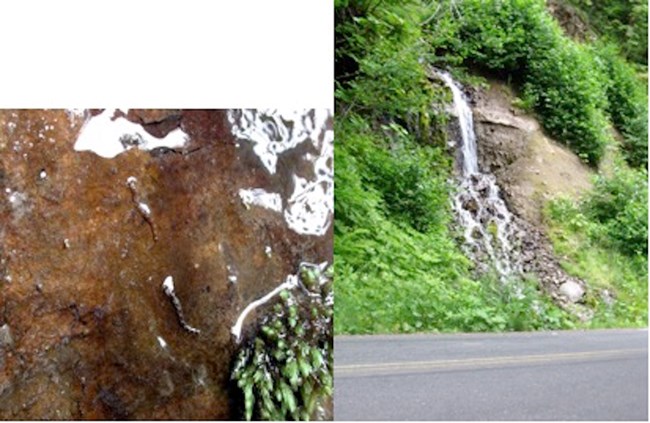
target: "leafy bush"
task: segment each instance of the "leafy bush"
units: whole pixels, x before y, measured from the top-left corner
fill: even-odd
[[[426,142],[433,136],[442,137],[440,131],[446,119],[446,113],[437,113],[431,108],[432,98],[447,96],[445,90],[432,86],[428,81],[421,61],[427,54],[428,46],[423,42],[419,23],[423,8],[420,2],[414,0],[374,2],[358,0],[341,3],[347,7],[337,7],[337,21],[335,29],[337,40],[336,62],[337,72],[335,95],[340,116],[353,111],[381,124],[397,123]],[[438,134],[432,134],[432,127],[438,130]]]
[[[607,242],[625,254],[632,255],[647,255],[648,229],[647,223],[648,221],[647,170],[636,170],[618,169],[612,178],[598,177],[594,190],[586,201],[584,206],[586,214],[604,226],[599,234],[605,234]]]
[[[637,63],[647,65],[648,45],[648,2],[644,0],[572,0],[571,2],[586,12],[590,19],[590,23],[601,36],[622,46],[625,57]]]
[[[300,275],[302,291],[295,293],[285,290],[280,293],[281,301],[273,306],[273,313],[264,317],[260,324],[258,333],[243,346],[235,362],[232,375],[243,395],[244,408],[243,412],[245,419],[284,421],[289,419],[298,420],[308,420],[314,417],[318,405],[332,394],[332,371],[333,367],[332,344],[332,302],[331,281],[325,282],[322,275],[316,270],[303,267]]]
[[[516,0],[510,1],[490,0],[486,1],[472,0],[465,0],[460,7],[459,28],[456,35],[461,41],[460,47],[462,56],[471,64],[518,77],[527,69],[529,63],[537,48],[549,49],[557,43],[558,34],[552,23],[545,14],[543,2],[535,0]]]
[[[531,63],[524,87],[525,96],[534,99],[535,109],[541,115],[543,124],[550,134],[565,143],[582,158],[592,165],[596,165],[602,156],[609,136],[605,111],[607,102],[602,82],[604,77],[598,70],[588,51],[572,42],[564,41],[540,55]]]
[[[378,196],[372,206],[421,232],[425,232],[436,226],[444,225],[447,221],[443,215],[448,212],[448,188],[446,178],[450,163],[443,150],[433,147],[419,145],[400,125],[392,124],[374,131],[356,115],[337,127],[341,142],[345,144],[336,150],[337,172],[342,171],[341,178],[347,178],[350,174],[340,169],[348,168],[350,160],[354,160],[357,169],[363,176],[364,189],[353,181],[337,182],[342,192],[337,191],[336,206],[336,217],[344,222],[352,221],[351,214],[359,214],[359,205],[351,206],[364,198],[369,186],[375,187],[374,191]],[[367,219],[367,215],[361,215],[361,219]],[[439,164],[437,170],[433,163]],[[355,192],[348,195],[348,190]]]
[[[602,156],[608,138],[606,114],[606,100],[602,74],[598,72],[592,57],[585,49],[564,36],[558,25],[545,10],[544,2],[540,0],[464,0],[462,4],[462,10],[457,35],[462,42],[458,45],[459,53],[468,64],[497,72],[522,85],[526,103],[532,104],[550,135],[565,143],[587,162],[596,165]]]
[[[621,133],[623,137],[623,151],[627,162],[634,167],[647,167],[648,129],[648,108],[646,86],[639,80],[633,67],[621,58],[617,47],[613,45],[598,44],[593,47],[593,54],[598,57],[607,76],[608,111],[613,124]]]

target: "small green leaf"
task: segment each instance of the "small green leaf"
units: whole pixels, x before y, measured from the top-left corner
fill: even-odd
[[[282,397],[283,403],[287,406],[288,410],[292,413],[296,410],[296,406],[297,408],[295,397],[289,385],[284,382],[280,382],[280,389]]]
[[[307,361],[303,360],[299,360],[298,362],[298,366],[303,377],[306,378],[310,376],[313,370],[312,368]]]
[[[297,318],[295,317],[289,317],[288,321],[291,328],[294,328],[296,326],[297,322]]]
[[[245,416],[247,421],[250,421],[252,418],[253,408],[254,402],[254,398],[252,390],[252,385],[248,385],[244,387],[245,405]]]
[[[317,369],[321,367],[323,364],[323,358],[321,352],[316,348],[312,348],[310,352],[312,364],[313,368]]]
[[[298,384],[299,380],[298,369],[298,365],[296,360],[292,360],[286,364],[286,365],[283,369],[283,375],[288,379],[290,384],[292,388],[296,388]]]

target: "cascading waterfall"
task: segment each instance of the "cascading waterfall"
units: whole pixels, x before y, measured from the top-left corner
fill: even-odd
[[[513,216],[502,199],[494,175],[480,172],[478,165],[476,138],[473,122],[472,112],[466,97],[458,85],[447,72],[434,71],[451,90],[453,94],[453,110],[458,119],[460,130],[459,163],[460,173],[459,190],[453,200],[453,208],[459,222],[464,229],[464,245],[465,253],[477,262],[480,270],[484,271],[493,266],[503,283],[511,276],[521,273],[521,264],[516,245],[516,224]]]

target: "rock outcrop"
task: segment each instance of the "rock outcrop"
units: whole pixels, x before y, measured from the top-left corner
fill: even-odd
[[[332,260],[331,186],[327,186],[332,170],[331,116],[311,111],[283,128],[280,120],[267,117],[260,133],[275,134],[270,153],[277,163],[270,173],[257,150],[261,141],[232,134],[236,120],[225,111],[136,110],[122,111],[7,110],[0,112],[0,362],[0,419],[73,419],[233,419],[229,382],[231,362],[238,345],[231,328],[246,305],[270,292],[305,261],[319,263]],[[141,128],[82,151],[75,142],[99,118],[109,125]],[[182,326],[177,307],[163,291],[162,284],[171,275],[186,324],[198,330],[196,334]],[[157,145],[160,140],[181,135],[182,146]],[[278,149],[288,136],[304,138],[288,147]],[[243,192],[258,192],[257,202],[245,203]],[[91,149],[110,149],[113,158],[102,157]],[[263,199],[276,199],[271,208]],[[319,206],[319,216],[309,214]],[[251,326],[244,324],[244,337]]]
[[[571,311],[585,321],[591,318],[591,311],[580,304],[587,288],[585,282],[566,273],[553,253],[552,245],[546,236],[542,212],[545,204],[549,199],[562,195],[579,196],[591,187],[592,171],[567,149],[544,135],[538,122],[513,105],[514,96],[505,85],[496,81],[491,81],[488,89],[471,88],[466,90],[466,96],[472,100],[472,118],[476,139],[479,176],[470,177],[468,181],[495,178],[499,199],[503,198],[508,211],[512,216],[507,219],[507,229],[504,236],[491,235],[499,240],[495,248],[507,241],[507,246],[510,274],[514,272],[535,275],[543,288],[558,304]],[[463,139],[459,119],[453,119],[449,126],[450,138],[449,149],[457,158],[457,173],[462,174],[459,140]],[[489,256],[473,250],[470,254],[478,261],[476,269],[480,274],[493,266],[501,273],[499,263],[489,263]],[[465,199],[461,196],[454,208],[475,216],[479,207],[474,197]],[[493,217],[499,220],[505,214],[486,207],[487,215],[478,220],[483,225]],[[438,71],[431,71],[430,76],[432,80],[440,79]],[[479,188],[475,190],[484,198],[488,194]],[[461,182],[461,193],[466,188]]]
[[[489,171],[495,175],[509,206],[513,212],[535,225],[542,225],[542,210],[547,200],[563,195],[577,198],[592,187],[591,179],[594,174],[575,154],[555,141],[545,136],[537,121],[512,105],[513,95],[505,85],[492,81],[488,90],[481,90],[473,93],[475,125],[476,128],[480,168]]]
[[[576,197],[591,188],[591,179],[593,173],[575,154],[544,135],[538,122],[512,105],[514,97],[505,85],[492,81],[488,90],[475,90],[471,95],[475,103],[473,107],[480,169],[494,174],[509,209],[516,215],[517,239],[519,239],[520,259],[523,271],[537,276],[542,286],[559,304],[570,309],[584,319],[591,318],[587,309],[576,304],[581,301],[587,288],[585,282],[566,273],[555,256],[550,241],[546,238],[542,212],[546,202],[561,195]]]

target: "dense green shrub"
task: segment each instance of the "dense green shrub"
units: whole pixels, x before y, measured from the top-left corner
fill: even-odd
[[[429,84],[421,60],[428,55],[429,46],[423,40],[419,23],[424,9],[418,0],[373,2],[356,0],[345,2],[346,7],[337,7],[337,22],[335,28],[337,40],[336,63],[337,73],[335,97],[339,116],[352,112],[366,116],[370,120],[383,124],[398,123],[424,142],[430,142],[433,136],[440,138],[440,131],[446,119],[446,113],[438,113],[431,107],[432,99],[439,97],[446,98],[446,91]]]
[[[599,72],[589,52],[563,35],[558,25],[549,15],[542,0],[464,0],[462,4],[456,36],[461,40],[458,53],[471,66],[476,66],[498,73],[522,85],[526,102],[533,105],[550,135],[565,143],[590,164],[595,165],[602,156],[608,138],[607,123],[605,112],[607,103],[603,83],[603,75]]]
[[[597,237],[604,235],[607,242],[625,254],[646,256],[648,252],[647,244],[648,240],[648,197],[647,170],[636,170],[618,169],[612,177],[598,177],[593,191],[587,199],[584,206],[586,214],[602,225],[602,230],[596,232]]]
[[[624,54],[628,59],[637,63],[647,65],[648,45],[648,0],[571,0],[572,3],[582,9],[589,17],[590,25],[603,37],[620,45]]]
[[[623,137],[623,152],[628,163],[635,167],[647,167],[648,129],[648,102],[646,87],[639,79],[634,68],[621,58],[617,47],[611,44],[607,45],[599,43],[593,47],[593,54],[598,57],[603,70],[607,76],[606,90],[608,98],[608,111],[613,124],[621,133]]]
[[[391,125],[391,128],[383,127],[386,138],[392,140],[385,146],[390,148],[377,149],[365,160],[368,170],[368,182],[374,186],[381,195],[385,203],[387,211],[398,220],[402,221],[420,232],[425,232],[434,226],[446,222],[443,215],[448,206],[448,197],[449,188],[446,182],[446,174],[435,169],[448,161],[445,153],[439,149],[428,147],[417,146],[405,131],[396,125]],[[383,142],[375,141],[374,145],[382,146]]]
[[[536,0],[516,0],[508,1],[490,0],[486,1],[466,0],[461,3],[457,37],[461,40],[460,53],[468,63],[513,76],[518,78],[524,75],[532,56],[536,54],[538,48],[548,49],[557,43],[558,34],[549,17],[545,14],[543,2]]]
[[[607,101],[603,83],[604,75],[600,73],[591,55],[582,47],[572,42],[561,40],[557,45],[546,51],[537,53],[529,65],[524,86],[524,95],[540,115],[545,129],[554,137],[566,144],[582,158],[592,165],[596,165],[602,156],[609,136],[606,114]]]
[[[336,206],[336,218],[346,223],[359,223],[368,219],[369,210],[357,203],[367,197],[375,200],[368,206],[383,212],[396,220],[408,225],[421,232],[425,232],[434,227],[444,226],[447,222],[446,216],[449,212],[448,196],[449,188],[446,179],[450,163],[446,153],[438,148],[420,145],[402,128],[394,123],[374,131],[362,120],[357,116],[352,116],[338,127],[345,144],[336,150],[337,172],[341,172],[341,179],[347,179],[351,173],[347,171],[353,160],[357,169],[363,176],[364,189],[359,182],[336,180],[342,191],[337,191]],[[373,193],[377,194],[376,198],[367,191],[369,187],[374,187]]]

